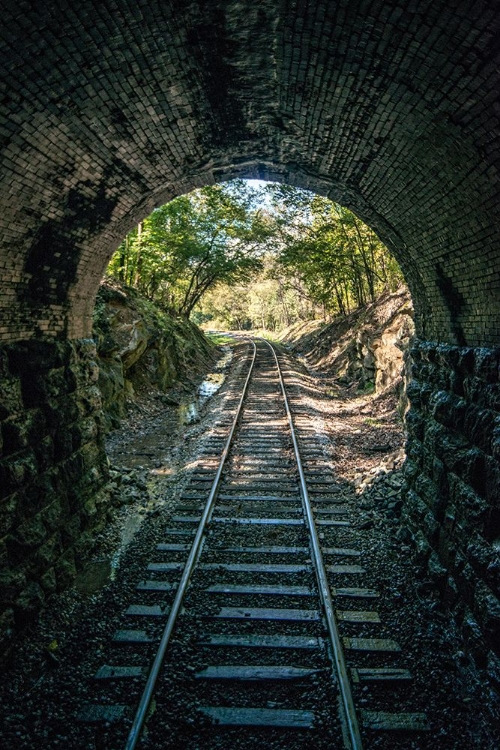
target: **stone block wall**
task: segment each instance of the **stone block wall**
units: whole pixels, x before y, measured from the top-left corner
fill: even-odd
[[[408,434],[404,517],[413,535],[421,562],[425,564],[430,578],[438,587],[443,598],[464,628],[471,650],[480,662],[492,661],[499,665],[500,648],[500,350],[439,345],[417,341],[412,351],[412,379],[408,386],[411,407],[407,415]]]
[[[97,386],[98,372],[95,347],[93,340],[55,341],[32,340],[0,347],[0,651],[5,651],[14,632],[25,627],[36,614],[49,595],[68,586],[74,578],[83,554],[91,544],[92,533],[102,525],[106,516],[106,494],[104,489],[108,471],[102,440],[101,399]]]

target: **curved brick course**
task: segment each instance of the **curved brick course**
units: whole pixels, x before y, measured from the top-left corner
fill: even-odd
[[[62,1],[3,3],[0,37],[0,71],[5,87],[1,103],[7,116],[1,126],[2,170],[1,211],[3,300],[0,334],[5,341],[32,336],[34,330],[78,337],[89,334],[89,313],[98,281],[113,250],[130,227],[157,204],[198,185],[238,175],[269,177],[311,187],[357,210],[393,248],[406,273],[417,308],[417,331],[422,338],[456,344],[496,346],[500,338],[499,137],[498,87],[500,8],[498,0],[486,3],[395,0],[371,3],[361,0],[298,2],[220,2],[96,0]]]
[[[0,340],[7,345],[0,358],[3,457],[0,462],[3,491],[0,555],[11,578],[5,582],[3,631],[71,576],[74,540],[95,514],[87,490],[101,486],[101,455],[98,394],[86,380],[90,356],[77,340],[88,336],[95,291],[109,258],[127,230],[159,204],[197,186],[238,176],[280,180],[316,190],[357,211],[393,250],[407,278],[415,304],[417,336],[430,343],[416,349],[415,380],[410,390],[407,514],[420,550],[452,601],[454,586],[490,638],[498,629],[497,572],[491,561],[498,535],[500,381],[495,349],[500,343],[500,104],[500,0],[449,3],[445,0],[337,0],[258,0],[227,0],[202,3],[189,0],[4,1],[0,29],[0,243]],[[37,339],[74,340],[62,355],[57,343],[47,343],[38,372],[25,363],[37,355]],[[84,482],[77,509],[68,489]]]

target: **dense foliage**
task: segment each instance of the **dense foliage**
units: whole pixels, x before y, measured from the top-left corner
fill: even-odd
[[[149,298],[172,312],[189,317],[194,307],[209,289],[223,282],[231,285],[248,279],[261,267],[257,253],[268,232],[261,212],[253,204],[254,193],[240,180],[229,187],[219,186],[206,187],[175,199],[157,209],[133,231],[128,235],[110,262],[107,273],[136,288]]]
[[[134,287],[163,307],[177,314],[193,317],[196,322],[211,321],[213,325],[237,328],[279,329],[299,320],[344,314],[375,299],[381,292],[394,289],[402,283],[401,273],[395,261],[373,231],[348,210],[324,198],[300,189],[272,183],[254,189],[242,180],[203,188],[158,208],[125,238],[109,265],[107,273]]]

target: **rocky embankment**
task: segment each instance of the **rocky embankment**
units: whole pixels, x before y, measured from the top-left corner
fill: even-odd
[[[196,326],[186,320],[180,320],[169,316],[132,289],[107,280],[102,283],[96,301],[93,336],[96,342],[99,359],[99,387],[102,395],[104,412],[108,429],[117,427],[126,413],[127,404],[136,402],[152,391],[166,392],[178,381],[189,382],[196,374],[208,370],[214,359],[213,347]]]
[[[293,326],[285,332],[283,339],[295,353],[303,357],[307,366],[324,375],[331,375],[339,385],[350,386],[359,391],[373,391],[378,394],[391,389],[397,389],[399,393],[403,392],[401,385],[404,375],[404,354],[414,333],[413,312],[410,294],[405,287],[395,292],[384,295],[372,303],[330,323],[309,323]]]
[[[349,477],[360,497],[360,528],[371,528],[383,519],[384,523],[397,523],[401,515],[405,432],[403,416],[407,409],[406,387],[407,371],[405,356],[414,333],[412,301],[408,290],[403,287],[395,292],[384,294],[373,303],[329,323],[315,321],[297,324],[285,331],[282,338],[295,355],[299,355],[311,376],[324,386],[331,397],[333,412],[339,411],[344,419],[354,419],[354,445],[363,440],[367,443]],[[406,540],[409,535],[400,529],[400,538]]]

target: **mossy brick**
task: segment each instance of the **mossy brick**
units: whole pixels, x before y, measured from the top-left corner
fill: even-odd
[[[38,340],[33,340],[29,341],[21,341],[12,344],[7,347],[7,352],[11,371],[15,374],[24,374],[27,370],[37,373],[46,373],[50,371],[64,366],[68,360],[72,348],[69,342],[60,341]]]
[[[441,344],[435,347],[435,361],[444,371],[452,371],[457,369],[461,355],[459,347],[450,346],[450,345]]]
[[[498,652],[500,649],[500,602],[498,598],[484,582],[477,581],[473,605],[473,611],[476,616],[482,632],[486,637],[490,644],[495,646]]]
[[[88,417],[71,426],[71,431],[75,448],[75,450],[86,444],[94,441],[100,436],[100,429],[94,417]]]
[[[94,468],[98,468],[101,461],[102,455],[103,453],[99,445],[94,442],[88,442],[80,448],[79,454],[82,458],[83,464],[87,472]]]
[[[35,481],[22,487],[19,491],[19,518],[25,518],[30,516],[44,508],[54,495],[55,491],[54,485],[51,479],[51,472],[49,471],[38,476]]]
[[[38,512],[38,514],[29,519],[26,520],[17,527],[14,533],[14,536],[17,542],[23,547],[34,549],[40,546],[46,539],[48,534],[46,526],[44,524],[42,514]]]
[[[436,425],[434,432],[433,449],[448,471],[454,471],[457,466],[462,462],[470,445],[469,441],[463,436],[442,426]]]
[[[11,642],[14,634],[15,622],[14,610],[10,607],[0,608],[0,648],[5,651],[7,647]]]
[[[481,348],[475,349],[474,375],[485,383],[497,383],[500,379],[500,350],[494,350]]]
[[[40,472],[43,473],[47,472],[53,465],[56,459],[53,439],[49,436],[47,436],[35,444],[33,450]]]
[[[451,393],[439,390],[434,392],[430,400],[430,412],[432,416],[436,421],[457,432],[462,432],[468,408],[465,400],[455,397]]]
[[[423,567],[427,564],[427,561],[432,551],[429,543],[424,533],[420,529],[413,535],[413,539],[415,551],[415,560],[416,564]]]
[[[465,554],[468,561],[472,566],[481,580],[486,580],[488,568],[493,563],[498,560],[498,556],[497,552],[494,548],[482,535],[475,533],[469,539],[466,547]]]
[[[427,564],[427,572],[430,579],[439,590],[444,591],[444,590],[448,576],[448,569],[446,565],[444,565],[441,559],[435,551],[431,551]]]
[[[492,445],[494,438],[494,433],[496,418],[497,414],[487,409],[480,409],[472,405],[468,405],[463,423],[463,432],[472,444],[488,453],[492,452]]]
[[[55,533],[47,539],[43,545],[39,547],[30,564],[29,569],[30,573],[39,577],[41,573],[45,571],[53,565],[54,561],[60,557],[64,552],[61,541],[61,536],[59,533]]]
[[[20,498],[18,492],[0,500],[0,538],[4,537],[13,529],[18,518],[18,509]]]
[[[36,479],[38,472],[38,467],[34,453],[31,450],[26,452],[17,454],[7,459],[0,461],[0,497],[6,497]]]
[[[485,497],[486,491],[485,487],[486,477],[486,471],[485,469],[487,457],[482,451],[477,448],[470,448],[460,453],[460,461],[456,465],[455,470],[465,484],[469,485],[472,489],[480,495]]]
[[[51,429],[56,429],[59,427],[69,425],[79,420],[80,414],[77,401],[74,395],[65,395],[57,399],[52,399],[48,402],[41,404],[48,424]]]
[[[439,495],[437,485],[427,476],[420,474],[415,481],[415,490],[419,496],[426,504],[427,508],[431,510],[434,516],[438,516],[439,506],[443,499]]]
[[[407,457],[417,465],[421,465],[423,456],[424,455],[423,444],[410,433],[406,444],[406,451]]]
[[[63,524],[65,519],[61,502],[59,498],[56,498],[40,512],[44,524],[49,531],[53,531],[60,528]]]
[[[461,597],[465,603],[469,607],[473,605],[475,590],[478,581],[478,577],[471,565],[466,562],[464,566],[460,569],[456,569],[455,578]]]
[[[59,464],[59,479],[67,489],[68,493],[71,493],[76,485],[82,477],[85,468],[83,458],[80,452],[77,452]]]
[[[59,591],[65,591],[73,582],[77,573],[77,567],[75,562],[75,558],[73,550],[69,550],[62,556],[58,559],[54,566],[55,575],[57,583],[57,587]]]
[[[408,484],[408,486],[413,486],[415,480],[419,473],[419,465],[413,462],[407,458],[403,466],[404,477]]]
[[[438,522],[433,512],[430,511],[425,514],[423,518],[421,527],[424,533],[430,544],[433,546],[437,545],[439,534],[440,527]]]
[[[93,523],[97,516],[97,510],[96,499],[93,497],[89,497],[83,505],[82,512],[83,510],[82,517],[86,520],[87,527]]]
[[[410,401],[411,405],[415,407],[420,407],[421,403],[420,399],[423,386],[421,382],[417,379],[413,379],[409,381],[406,390],[406,394]]]
[[[89,386],[83,389],[78,392],[78,401],[79,415],[84,418],[101,411],[102,407],[102,399],[100,391],[98,387],[94,385],[95,386]]]
[[[53,593],[57,590],[57,580],[55,571],[53,567],[51,567],[43,573],[40,579],[40,584],[45,594],[49,595]]]
[[[16,625],[22,629],[32,622],[45,602],[45,595],[40,585],[35,582],[29,582],[19,595],[14,603],[13,608],[15,615]]]
[[[491,450],[491,454],[496,460],[500,461],[500,415],[495,417],[494,425],[492,431]]]
[[[495,409],[494,405],[498,398],[499,383],[491,384],[486,384],[481,380],[475,376],[470,376],[463,379],[463,394],[466,400],[477,407],[482,408]]]
[[[95,547],[95,530],[91,529],[81,532],[73,547],[73,548],[77,570],[81,570],[84,568],[86,559],[88,559],[89,552]],[[96,528],[102,527],[102,522]]]
[[[437,488],[438,495],[447,496],[449,492],[447,476],[447,471],[443,461],[434,455],[432,463],[432,469],[430,476]]]
[[[456,555],[456,550],[452,538],[446,529],[442,525],[439,531],[439,536],[436,548],[436,550],[440,559],[449,570],[453,570],[454,563]]]
[[[487,664],[488,645],[485,641],[485,637],[478,622],[475,614],[472,610],[473,604],[471,604],[470,609],[466,607],[464,611],[464,616],[462,622],[462,630],[465,640],[467,650],[474,660],[478,668],[484,669]]]
[[[4,455],[9,455],[34,445],[45,437],[46,433],[46,424],[43,412],[39,409],[29,409],[3,421],[1,425],[3,440],[3,449]]]
[[[65,548],[74,546],[81,533],[81,513],[75,513],[72,515],[67,517],[65,522],[60,531],[62,542]]]
[[[445,605],[449,608],[449,610],[453,611],[460,600],[460,595],[456,584],[453,576],[449,576],[447,580],[445,588],[443,594],[443,601]]]
[[[31,371],[23,373],[21,379],[21,384],[23,400],[27,407],[36,406],[47,401],[56,400],[69,393],[69,386],[66,380],[64,367],[56,370],[51,370],[45,373],[41,373],[37,371]]]
[[[487,513],[484,528],[484,533],[485,537],[490,543],[500,539],[500,504],[494,507],[490,507]]]
[[[0,567],[7,567],[9,564],[9,548],[8,544],[10,539],[10,535],[6,535],[6,536],[0,539]]]
[[[4,606],[13,604],[21,593],[25,588],[27,584],[26,576],[22,570],[18,568],[8,568],[0,569],[0,605]]]
[[[97,357],[97,353],[96,342],[91,338],[83,338],[73,342],[73,348],[71,357],[71,361],[91,365],[95,364]]]
[[[20,378],[16,377],[2,377],[0,380],[0,420],[3,420],[10,416],[21,413],[24,409],[24,405]]]
[[[59,462],[71,456],[73,452],[73,446],[72,431],[68,428],[63,426],[56,430],[53,437],[54,455],[54,461]]]
[[[457,364],[457,369],[465,375],[472,375],[474,371],[475,365],[475,352],[474,348],[470,347],[466,347],[459,350],[459,356]]]
[[[422,414],[413,408],[409,410],[405,416],[405,421],[408,431],[411,432],[412,436],[416,437],[419,440],[423,442],[426,423],[426,421]]]
[[[500,412],[500,383],[496,383],[483,387],[482,392],[477,394],[477,404],[496,413],[496,417]]]
[[[450,497],[453,504],[460,512],[461,517],[470,521],[471,525],[478,525],[483,527],[490,507],[488,501],[483,497],[473,490],[471,486],[460,479],[450,475]]]

